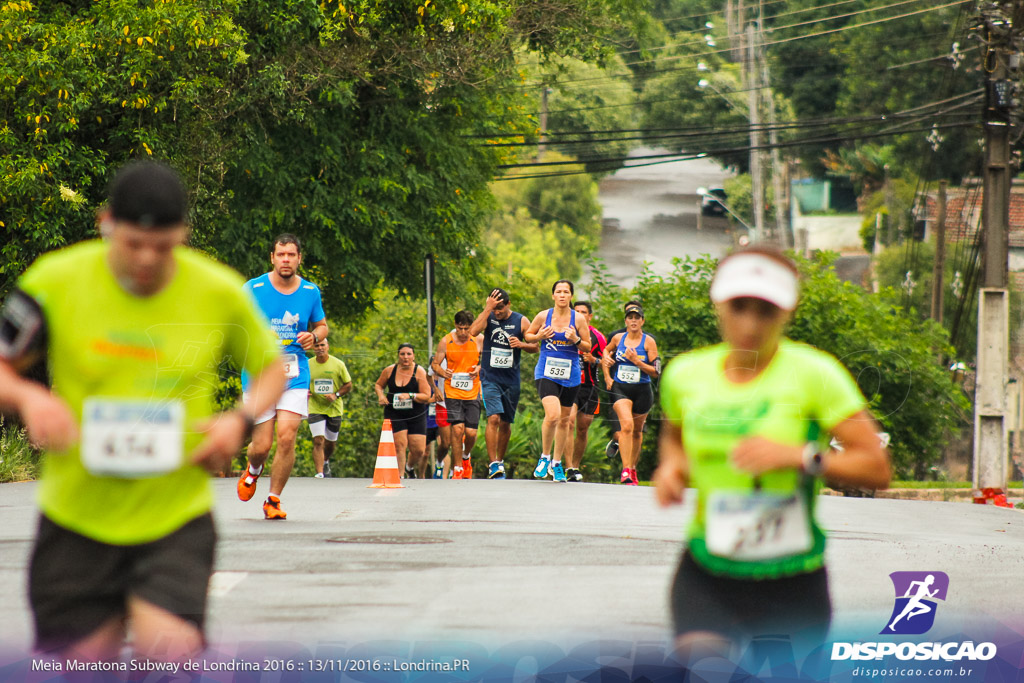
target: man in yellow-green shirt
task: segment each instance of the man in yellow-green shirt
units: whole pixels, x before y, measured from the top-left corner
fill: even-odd
[[[315,356],[309,363],[310,380],[308,406],[308,421],[313,440],[313,454],[314,464],[317,470],[316,478],[331,477],[330,459],[335,449],[343,413],[343,404],[342,397],[352,391],[351,377],[344,362],[329,354],[329,344],[325,338],[314,344]]]
[[[111,183],[109,202],[99,217],[103,240],[85,242],[41,257],[22,275],[0,314],[0,410],[18,413],[32,441],[46,449],[38,491],[41,518],[30,565],[29,586],[37,648],[95,660],[115,660],[123,644],[127,620],[137,656],[172,661],[195,656],[202,648],[206,593],[213,562],[212,488],[207,470],[221,470],[240,449],[252,428],[255,415],[274,405],[285,383],[277,340],[242,288],[243,277],[184,245],[188,237],[186,190],[175,172],[162,164],[137,161],[122,168]],[[214,402],[221,362],[228,359],[253,375],[246,405],[218,414]],[[50,387],[20,375],[44,364]]]

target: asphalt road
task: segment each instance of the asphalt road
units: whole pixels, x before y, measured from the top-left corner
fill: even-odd
[[[367,479],[301,479],[290,481],[282,503],[290,518],[282,522],[263,521],[259,501],[268,486],[261,480],[257,498],[246,504],[236,500],[233,480],[215,480],[220,541],[216,573],[212,583],[208,634],[214,646],[253,641],[309,643],[386,640],[459,640],[490,644],[520,641],[579,642],[603,638],[662,642],[668,634],[667,588],[676,563],[690,505],[663,511],[654,505],[650,488],[526,481],[412,481],[402,490],[367,489]],[[1024,518],[1019,511],[957,503],[820,497],[819,517],[830,534],[829,560],[836,630],[863,624],[880,630],[894,603],[890,571],[937,570],[950,574],[950,595],[937,618],[935,632],[953,632],[995,620],[1009,622],[1024,614]],[[31,620],[25,594],[26,566],[36,518],[33,483],[0,484],[0,651],[26,651],[30,646]]]
[[[699,159],[642,167],[625,166],[601,181],[598,199],[603,210],[604,227],[597,255],[604,260],[609,276],[616,284],[634,286],[645,261],[650,263],[652,271],[658,275],[666,275],[672,272],[672,259],[709,254],[715,257],[723,256],[732,244],[732,238],[728,233],[729,221],[722,217],[704,217],[702,229],[698,230],[700,197],[696,192],[698,187],[720,187],[729,173],[710,160]],[[657,151],[643,148],[633,154]]]

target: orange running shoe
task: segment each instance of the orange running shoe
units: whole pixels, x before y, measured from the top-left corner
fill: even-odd
[[[472,479],[472,467],[470,458],[463,458],[462,463],[463,474],[462,479]]]
[[[463,475],[464,471],[462,467],[453,467],[453,474],[451,478],[456,480],[463,479]]]
[[[237,490],[238,498],[243,502],[252,499],[256,491],[256,482],[263,470],[261,469],[260,474],[252,475],[249,471],[247,464],[237,483]],[[246,483],[246,479],[251,476],[252,478],[251,483]]]
[[[266,520],[286,519],[287,515],[280,507],[280,500],[277,496],[269,495],[263,506],[264,514]]]

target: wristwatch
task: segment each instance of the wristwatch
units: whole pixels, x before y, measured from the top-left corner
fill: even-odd
[[[807,443],[803,450],[801,468],[804,473],[814,477],[819,477],[823,474],[825,467],[824,455],[821,450],[817,442],[812,441]]]

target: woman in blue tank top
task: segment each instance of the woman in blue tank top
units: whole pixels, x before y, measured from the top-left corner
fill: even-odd
[[[552,287],[553,308],[538,313],[523,338],[529,343],[539,342],[540,354],[535,372],[535,380],[545,413],[542,429],[542,452],[534,473],[534,478],[545,478],[550,471],[554,481],[564,482],[566,479],[561,461],[569,430],[569,417],[581,380],[580,351],[590,351],[591,343],[588,325],[582,317],[578,317],[572,307],[573,283],[568,280],[559,280]]]
[[[626,331],[614,335],[605,348],[605,355],[615,362],[611,388],[613,408],[620,423],[619,449],[623,465],[620,481],[624,484],[638,485],[636,466],[639,456],[644,423],[653,405],[653,393],[650,379],[659,375],[661,369],[655,339],[643,332],[644,317],[642,307],[636,304],[626,306],[625,313]]]

